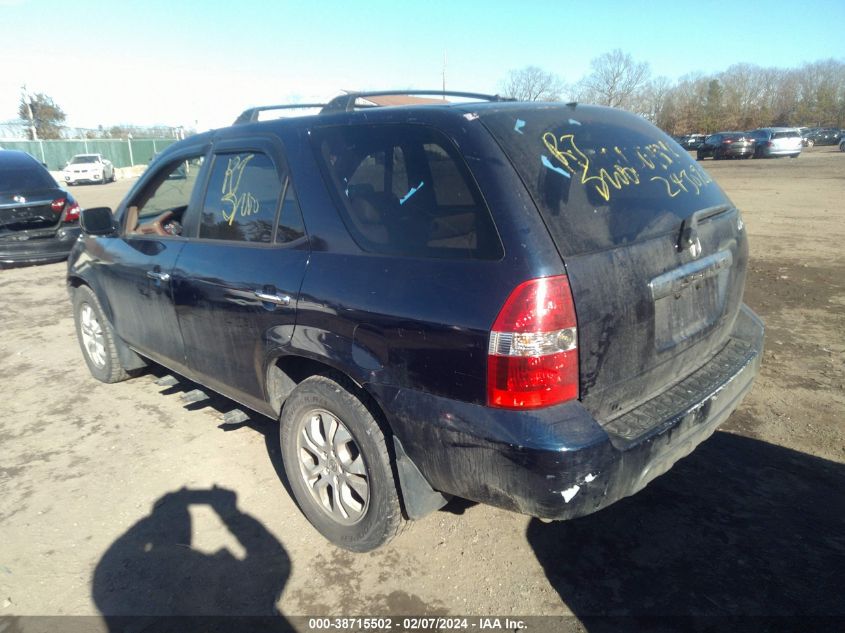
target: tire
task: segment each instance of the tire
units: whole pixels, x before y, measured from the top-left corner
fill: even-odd
[[[84,358],[93,377],[105,383],[116,383],[127,379],[131,376],[126,372],[120,363],[112,327],[105,315],[95,293],[87,286],[82,285],[73,291],[73,308],[77,336]]]
[[[762,150],[759,148],[755,148],[753,158],[758,159],[764,158],[763,157]]]
[[[704,157],[703,156],[701,152],[697,152],[696,156],[696,160],[698,161],[702,161]]]
[[[301,511],[317,530],[334,545],[355,552],[367,552],[386,544],[400,531],[404,520],[385,433],[362,400],[354,394],[352,385],[325,375],[318,375],[306,379],[298,385],[284,403],[280,421],[280,443],[287,478]]]

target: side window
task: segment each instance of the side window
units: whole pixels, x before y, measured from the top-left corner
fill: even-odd
[[[290,242],[303,237],[305,233],[304,226],[299,205],[291,184],[290,179],[287,180],[286,187],[285,196],[283,201],[276,238],[276,243],[283,243]]]
[[[256,152],[224,153],[215,155],[200,221],[199,238],[210,239],[268,243],[272,241],[277,208],[282,187],[282,181],[268,156]]]
[[[441,146],[434,144],[425,144],[424,148],[436,201],[438,206],[472,206],[474,202],[472,195],[466,183],[460,176],[460,172],[453,160]]]
[[[160,236],[173,236],[182,234],[182,225],[204,161],[203,155],[169,163],[159,170],[151,182],[132,201],[128,207],[125,222],[125,231],[129,234],[152,234]]]
[[[489,211],[459,151],[445,135],[435,129],[420,125],[390,124],[317,128],[312,135],[318,155],[322,160],[323,174],[338,202],[343,220],[356,242],[365,250],[376,253],[413,257],[464,259],[499,259],[503,250]]]

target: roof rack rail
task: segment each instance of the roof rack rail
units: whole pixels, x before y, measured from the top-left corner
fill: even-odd
[[[355,103],[358,98],[363,98],[379,96],[413,96],[417,95],[442,96],[445,101],[446,96],[460,97],[494,102],[501,101],[513,101],[515,99],[480,93],[452,91],[439,89],[433,90],[401,90],[379,91],[353,92],[336,97],[326,104],[321,113],[338,112],[351,112],[356,108]],[[376,106],[357,106],[361,107],[378,107]]]
[[[324,103],[310,103],[306,104],[290,104],[263,106],[250,108],[241,113],[234,122],[234,125],[249,123],[258,121],[258,117],[261,112],[271,110],[305,109],[312,108],[319,108],[323,109],[328,105]]]

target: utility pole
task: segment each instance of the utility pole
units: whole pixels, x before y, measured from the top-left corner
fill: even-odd
[[[442,81],[443,101],[446,101],[446,51],[444,48],[443,58],[442,77]]]
[[[30,124],[31,140],[38,140],[37,131],[34,123],[34,119],[31,104],[31,99],[24,84],[21,88],[23,100],[26,107],[27,116]]]

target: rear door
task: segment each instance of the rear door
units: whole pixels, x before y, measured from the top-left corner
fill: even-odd
[[[173,273],[174,297],[189,366],[203,383],[258,410],[265,410],[264,386],[268,359],[288,345],[293,334],[298,296],[309,255],[308,243],[294,187],[289,177],[280,143],[271,137],[239,137],[236,129],[215,143],[208,181],[196,227],[185,227],[191,236],[181,253]]]
[[[565,263],[573,293],[578,322],[582,403],[600,420],[610,420],[663,391],[704,364],[725,345],[741,304],[748,249],[740,215],[716,183],[669,137],[637,116],[605,108],[576,106],[514,112],[509,109],[481,117],[510,158],[531,193]]]

